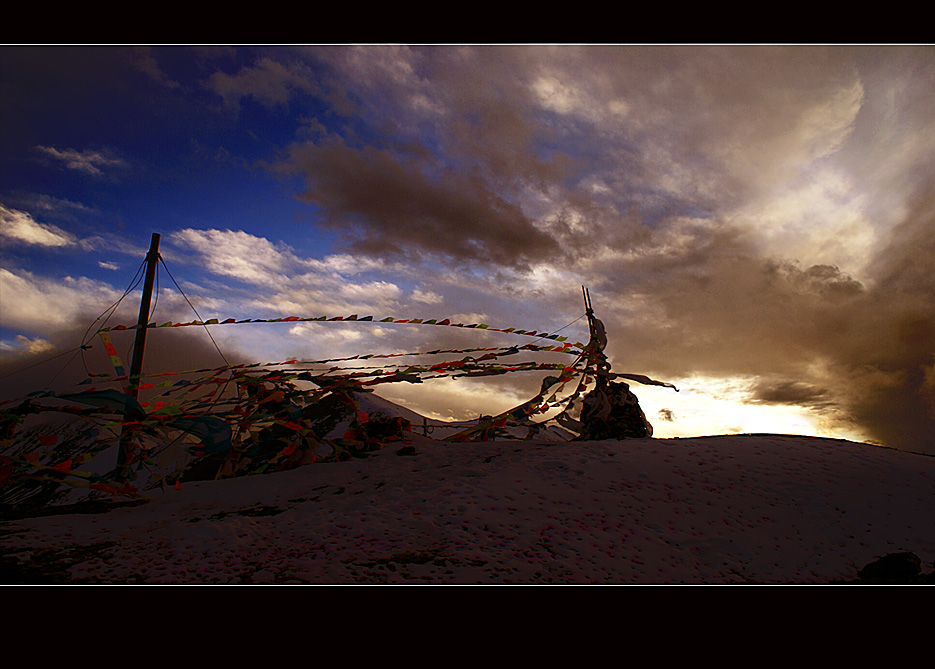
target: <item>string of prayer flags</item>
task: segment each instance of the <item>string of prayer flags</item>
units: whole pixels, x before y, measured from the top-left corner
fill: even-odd
[[[392,317],[386,317],[378,320],[372,315],[361,317],[357,314],[346,316],[335,316],[303,317],[293,316],[268,319],[249,319],[237,320],[233,318],[229,318],[222,321],[217,318],[200,321],[196,320],[188,322],[167,322],[160,324],[151,323],[145,327],[152,328],[160,328],[254,323],[303,322],[371,322],[401,324],[446,326],[473,329],[480,329],[519,335],[548,339],[560,342],[566,342],[568,337],[555,334],[549,334],[544,330],[525,330],[512,327],[506,328],[496,328],[484,323],[465,324],[461,323],[452,323],[450,318],[438,319],[431,319],[411,318],[399,319]],[[99,332],[121,331],[139,329],[140,324],[127,326],[121,325],[102,328]],[[584,345],[576,342],[575,346],[583,347]]]

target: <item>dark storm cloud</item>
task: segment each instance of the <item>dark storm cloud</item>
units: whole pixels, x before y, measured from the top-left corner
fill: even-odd
[[[935,265],[935,180],[920,184],[918,194],[904,221],[896,227],[890,243],[878,257],[876,285],[851,315],[850,331],[835,339],[833,331],[828,333],[835,345],[832,349],[838,362],[852,373],[852,384],[843,389],[844,401],[858,422],[882,443],[906,449],[935,453],[935,304],[935,280],[932,270]]]
[[[760,188],[759,180],[776,179],[798,161],[829,150],[849,126],[847,111],[861,95],[846,53],[829,50],[556,47],[456,48],[363,47],[309,51],[313,58],[328,63],[330,76],[322,85],[357,100],[360,112],[346,142],[334,139],[293,149],[290,164],[306,176],[304,199],[323,208],[328,226],[356,225],[362,236],[355,248],[372,252],[412,250],[512,265],[565,254],[581,255],[613,240],[645,236],[643,228],[675,215],[710,215],[736,204],[743,195]],[[823,107],[806,119],[801,118],[827,98],[833,99],[825,119]],[[408,147],[391,153],[385,146]],[[823,129],[817,142],[813,125]]]
[[[85,325],[61,330],[49,336],[41,349],[31,353],[8,354],[0,357],[0,401],[22,397],[33,391],[48,389],[58,392],[74,391],[82,389],[77,384],[87,379],[87,372],[114,374],[113,366],[99,337],[87,333],[87,324],[95,321],[95,316],[86,315],[77,319]],[[227,364],[203,330],[196,332],[191,327],[192,332],[177,330],[169,332],[151,331],[147,335],[143,370],[144,374],[207,368],[213,369]],[[134,337],[133,331],[111,333],[111,338],[126,369],[130,367]],[[232,365],[247,361],[239,351],[226,348],[222,353]],[[89,349],[82,352],[78,347],[87,335]]]
[[[815,319],[827,310],[846,312],[850,305],[835,306],[835,281],[816,281],[809,271],[792,264],[761,258],[735,237],[724,233],[686,240],[684,248],[615,264],[613,269],[608,268],[591,292],[596,295],[615,294],[615,317],[625,333],[627,355],[671,375],[696,373],[765,374],[778,371],[797,373],[810,352],[822,340]],[[647,360],[644,351],[654,358]]]
[[[591,291],[610,306],[611,353],[625,366],[664,375],[759,376],[750,396],[753,401],[811,407],[830,418],[857,425],[876,441],[905,450],[934,450],[935,418],[935,288],[930,270],[935,264],[935,222],[930,194],[919,202],[896,229],[891,243],[879,253],[876,274],[864,285],[832,265],[804,267],[759,256],[738,238],[725,235],[690,240],[680,252],[622,263]],[[639,295],[641,309],[635,313],[626,308]]]
[[[328,140],[321,144],[306,144],[293,149],[289,163],[302,174],[307,186],[299,197],[321,209],[325,225],[339,229],[352,229],[357,235],[352,245],[356,250],[379,256],[410,252],[438,254],[457,259],[514,266],[555,256],[561,250],[556,240],[537,228],[518,204],[503,197],[481,180],[442,168],[432,176],[432,168],[420,158],[411,156],[399,157],[384,149],[373,147],[353,148],[338,140]]]
[[[804,406],[822,406],[827,395],[827,390],[805,383],[797,381],[782,380],[760,379],[752,390],[753,400],[769,404],[780,404]]]

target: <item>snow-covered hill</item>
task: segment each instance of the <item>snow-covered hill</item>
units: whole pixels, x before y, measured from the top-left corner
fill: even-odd
[[[863,566],[886,554],[909,550],[922,558],[924,572],[931,572],[935,551],[935,458],[847,441],[772,435],[742,435],[681,439],[549,443],[516,441],[448,444],[414,434],[407,449],[397,444],[362,459],[307,466],[281,473],[183,485],[183,489],[153,493],[149,502],[96,513],[72,513],[6,520],[0,525],[4,582],[125,583],[278,583],[311,584],[380,583],[592,583],[623,584],[812,583],[852,581]]]

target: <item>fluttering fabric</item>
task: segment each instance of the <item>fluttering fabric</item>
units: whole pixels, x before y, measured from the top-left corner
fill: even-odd
[[[116,374],[94,374],[81,383],[92,387],[68,394],[37,393],[26,399],[0,403],[0,486],[25,481],[58,482],[118,495],[136,495],[140,492],[123,479],[82,472],[78,467],[122,439],[131,443],[128,471],[147,471],[162,484],[179,485],[185,480],[246,475],[359,456],[393,441],[406,440],[406,421],[376,419],[360,409],[358,397],[384,383],[421,383],[430,379],[493,376],[517,372],[546,371],[538,395],[496,416],[482,417],[476,425],[445,439],[450,442],[477,441],[500,436],[516,437],[506,428],[526,428],[525,438],[531,438],[550,421],[574,429],[576,402],[596,376],[610,371],[603,353],[607,335],[592,326],[588,345],[567,342],[567,337],[534,330],[495,328],[483,323],[452,323],[449,318],[431,320],[361,317],[355,314],[346,317],[280,318],[149,324],[150,328],[286,322],[371,322],[479,329],[550,340],[540,345],[446,349],[407,353],[374,353],[318,360],[291,360],[127,376],[108,332],[139,329],[137,325],[103,328],[98,332]],[[28,414],[52,411],[79,416],[96,431],[82,441],[69,437],[68,445],[50,435],[16,434]],[[454,355],[462,356],[432,364],[400,364],[347,369],[336,364],[411,356]],[[186,458],[171,471],[162,470],[156,458],[172,445],[187,452]],[[572,362],[512,361],[523,352],[559,354],[575,358]],[[635,374],[615,374],[640,383],[675,388],[670,384]],[[128,393],[150,391],[142,403]],[[550,412],[557,415],[537,422],[532,419]],[[342,424],[347,425],[339,437],[332,434]],[[120,389],[95,385],[123,383]],[[298,387],[299,381],[312,384],[312,388]]]

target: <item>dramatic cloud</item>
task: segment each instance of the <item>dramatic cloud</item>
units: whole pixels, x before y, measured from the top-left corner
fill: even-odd
[[[370,147],[356,149],[333,139],[320,145],[308,144],[293,148],[290,163],[306,180],[307,188],[299,197],[321,209],[326,225],[356,232],[353,249],[380,257],[404,254],[432,253],[463,260],[509,265],[523,264],[557,254],[560,248],[556,240],[538,228],[524,213],[521,207],[490,190],[484,182],[447,170],[433,176],[428,173],[434,171],[426,161],[416,156],[397,156],[388,151]]]
[[[0,205],[0,235],[10,240],[26,244],[50,247],[67,247],[75,244],[75,239],[71,234],[55,226],[36,222],[27,212],[12,210]]]
[[[242,231],[220,230],[205,230],[183,229],[172,234],[172,241],[198,254],[211,272],[250,283],[272,285],[281,284],[290,273],[290,269],[301,263],[292,251],[283,245],[276,246],[268,240]]]
[[[74,324],[79,313],[90,305],[99,305],[101,312],[119,298],[121,293],[108,284],[81,277],[77,278],[67,277],[61,280],[42,277],[24,271],[14,272],[0,267],[0,311],[3,315],[3,327],[19,329],[29,332],[48,332],[58,330]]]
[[[751,395],[755,401],[811,407],[831,420],[860,425],[870,437],[888,445],[919,450],[935,430],[935,396],[927,379],[935,348],[935,292],[927,268],[934,262],[931,212],[918,211],[898,230],[893,243],[876,256],[887,260],[866,286],[828,264],[804,268],[792,263],[761,258],[736,240],[720,239],[712,247],[694,239],[679,262],[671,256],[616,263],[592,290],[612,332],[610,350],[627,365],[669,376],[699,374],[724,377],[754,374],[760,377]]]
[[[935,342],[932,329],[935,294],[929,268],[933,267],[931,200],[912,205],[914,194],[932,193],[932,160],[912,148],[911,136],[930,146],[932,122],[919,103],[932,97],[919,80],[934,83],[932,62],[881,85],[879,66],[846,50],[717,49],[711,50],[559,49],[535,59],[531,89],[544,109],[557,115],[554,138],[583,139],[585,144],[561,144],[569,155],[586,155],[599,136],[605,150],[578,181],[593,186],[570,198],[571,185],[556,181],[554,208],[570,213],[564,221],[583,225],[594,252],[572,263],[566,248],[554,258],[590,285],[612,333],[610,349],[619,366],[671,376],[762,376],[751,395],[755,401],[811,407],[831,421],[854,422],[880,442],[917,450],[934,432],[930,373]],[[520,67],[507,51],[497,53],[504,63],[482,69],[490,81],[503,81],[505,72]],[[527,109],[525,128],[534,124],[528,95],[512,98],[513,111]],[[861,179],[875,167],[891,178]],[[908,179],[895,177],[897,164],[912,170]],[[474,146],[468,156],[488,158]],[[884,134],[867,137],[872,125]],[[881,211],[881,201],[896,205]]]
[[[39,222],[28,212],[0,205],[0,236],[6,244],[51,249],[66,249],[87,252],[102,251],[140,256],[145,253],[145,249],[127,241],[125,237],[110,233],[90,235],[86,237],[80,237],[55,225]],[[50,206],[39,206],[38,209],[51,216],[61,214],[60,209]],[[110,268],[113,263],[101,262],[100,267]]]
[[[754,400],[769,404],[784,404],[800,406],[821,406],[828,391],[799,381],[781,380],[777,381],[764,378],[758,381],[754,389]]]
[[[198,305],[222,317],[361,314],[459,318],[496,325],[567,330],[584,339],[580,285],[588,285],[597,312],[607,325],[614,368],[680,382],[682,394],[636,389],[666,431],[763,429],[766,425],[850,435],[912,450],[935,448],[935,233],[935,60],[931,47],[388,46],[230,48],[222,52],[152,49],[118,54],[132,66],[137,96],[153,129],[174,118],[171,166],[184,165],[187,181],[163,196],[169,177],[124,212],[104,211],[103,180],[73,179],[89,190],[24,185],[19,192],[47,192],[59,202],[87,202],[88,213],[72,206],[69,216],[166,221],[164,256]],[[113,266],[113,250],[146,252],[136,244],[67,222],[74,236],[48,224],[40,208],[18,203],[3,213],[4,252],[17,261],[4,270],[4,327],[36,328],[43,317],[62,325],[76,315],[71,302],[102,288],[90,279],[52,280],[28,260],[56,245],[101,253],[87,260],[97,272]],[[225,345],[250,351],[253,359],[373,350],[421,350],[471,344],[478,332],[318,324],[277,331],[263,327],[217,330]],[[116,146],[112,153],[49,148],[86,145],[89,139],[31,132],[35,109],[56,109],[39,99],[10,116],[46,156],[85,174],[99,174],[136,152],[102,134],[93,146]],[[453,410],[463,418],[481,397],[521,398],[538,380],[495,379],[432,392],[416,387],[393,390],[437,416]],[[76,70],[40,52],[6,59],[10,82],[32,81],[38,68],[70,83]],[[95,90],[111,90],[123,70],[113,65]],[[166,293],[160,307],[176,309],[176,296]],[[205,128],[176,142],[180,128]]]
[[[185,252],[184,259],[194,254],[193,262],[202,264],[212,273],[236,279],[254,285],[245,304],[241,299],[238,312],[246,305],[253,310],[248,316],[328,313],[345,315],[345,310],[377,311],[391,310],[398,305],[397,299],[401,293],[400,287],[389,281],[362,279],[359,274],[379,269],[385,272],[389,269],[381,263],[363,259],[359,262],[348,256],[329,256],[322,260],[301,258],[289,247],[242,231],[185,229],[173,234],[170,240]],[[235,289],[215,293],[230,298],[237,293]]]

